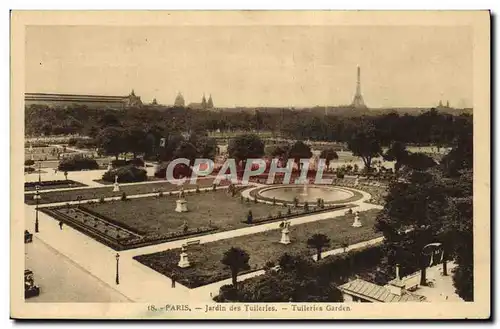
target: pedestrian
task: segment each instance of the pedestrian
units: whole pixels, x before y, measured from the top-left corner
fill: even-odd
[[[171,278],[171,287],[174,288],[175,288],[176,279],[176,275],[174,273]]]
[[[60,230],[64,229],[63,228],[63,223],[61,220],[59,223]]]

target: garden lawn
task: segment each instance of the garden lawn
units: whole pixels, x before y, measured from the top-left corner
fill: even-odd
[[[55,150],[57,150],[66,154],[69,153],[75,153],[75,151],[67,149],[65,152],[63,152],[63,149],[55,146],[48,146],[46,147],[33,147],[33,151],[31,152],[30,153],[29,147],[25,149],[25,160],[31,159],[32,154],[33,156],[33,160],[37,161],[40,160],[53,160],[58,159]]]
[[[193,288],[226,279],[230,277],[230,270],[221,263],[223,253],[232,247],[238,247],[244,249],[250,256],[249,263],[252,271],[260,269],[269,261],[275,262],[284,253],[312,256],[317,251],[308,247],[306,241],[314,234],[319,233],[327,235],[331,241],[330,247],[324,249],[323,251],[339,248],[345,240],[350,244],[373,239],[382,235],[375,232],[373,228],[378,210],[370,210],[359,214],[364,227],[358,228],[352,228],[353,215],[347,215],[308,223],[292,226],[290,236],[292,243],[288,245],[280,244],[281,232],[277,225],[277,229],[259,233],[192,246],[188,248],[189,259],[191,267],[182,269],[177,266],[179,259],[180,249],[174,249],[151,254],[136,256],[135,259],[141,263],[171,278],[173,272],[177,274],[178,282],[188,287]]]
[[[123,192],[129,195],[147,194],[161,191],[165,192],[172,191],[176,191],[181,190],[179,186],[166,181],[162,183],[149,183],[145,182],[140,184],[130,185],[120,185],[120,192],[113,192],[113,187],[109,186],[94,188],[64,191],[52,191],[41,194],[40,204],[44,204],[60,202],[76,201],[77,197],[81,196],[82,200],[94,199],[98,199],[102,197],[114,197],[121,196]],[[213,182],[214,178],[201,178],[197,180],[199,188],[207,187],[211,187]],[[31,194],[25,194],[25,203],[32,205],[35,203]],[[194,189],[197,185],[184,184],[184,189]]]
[[[219,229],[225,231],[247,226],[243,221],[247,219],[248,210],[252,210],[254,218],[265,217],[270,213],[277,213],[279,207],[261,203],[245,202],[240,201],[239,195],[233,197],[228,194],[225,189],[220,190],[186,194],[188,212],[181,213],[175,212],[177,196],[149,197],[130,199],[126,201],[121,200],[87,204],[84,207],[92,211],[113,219],[135,229],[142,234],[150,234],[154,233],[163,234],[181,230],[185,220],[189,228],[208,227],[209,223]]]

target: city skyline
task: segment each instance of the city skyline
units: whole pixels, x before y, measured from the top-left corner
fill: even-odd
[[[361,66],[361,91],[366,105],[371,108],[390,107],[431,107],[442,101],[456,107],[472,107],[472,45],[469,27],[296,27],[292,26],[214,27],[83,27],[39,26],[27,28],[26,57],[26,92],[109,95],[127,95],[132,88],[148,104],[155,98],[161,104],[172,105],[178,92],[182,93],[187,102],[198,102],[203,94],[212,94],[217,107],[250,107],[254,106],[287,107],[340,106],[351,104],[356,88],[356,67]]]

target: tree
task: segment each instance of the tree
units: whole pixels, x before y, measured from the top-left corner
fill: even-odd
[[[109,127],[100,132],[97,137],[97,142],[100,148],[104,150],[106,154],[113,155],[115,156],[116,160],[118,160],[119,154],[126,151],[126,144],[125,133],[123,128],[117,127]]]
[[[348,141],[348,148],[352,151],[353,155],[361,157],[367,170],[370,171],[372,159],[379,156],[382,152],[379,140],[374,127],[370,123],[363,122],[357,126],[355,131],[350,137]]]
[[[216,139],[212,138],[206,136],[192,135],[190,139],[190,143],[194,145],[198,151],[198,155],[203,158],[214,160],[217,152],[217,143]]]
[[[454,256],[457,265],[453,272],[453,278],[454,286],[458,295],[466,301],[473,301],[474,294],[473,287],[474,258],[473,245],[473,226],[472,171],[462,171],[460,178],[459,190],[464,196],[454,197],[450,198],[450,202],[444,218],[446,231],[442,232],[446,239],[448,248],[444,250]]]
[[[396,175],[403,164],[408,155],[408,151],[406,149],[406,145],[401,142],[397,141],[393,143],[392,144],[391,146],[382,157],[387,161],[394,161],[396,162],[394,168]]]
[[[145,132],[141,129],[137,127],[130,127],[125,129],[124,134],[125,132],[125,137],[124,137],[126,145],[127,151],[132,152],[135,159],[138,154],[143,154],[147,151],[146,136]]]
[[[198,156],[199,155],[198,151],[194,145],[188,142],[181,142],[180,144],[174,153],[174,158],[184,158],[189,159],[190,162],[190,166],[193,166],[195,160]]]
[[[301,166],[300,159],[310,159],[312,155],[311,149],[308,145],[301,141],[296,141],[289,150],[288,154],[288,158],[290,159],[294,159],[294,161],[297,165],[298,168],[301,169]]]
[[[404,165],[409,168],[409,169],[414,170],[424,171],[437,165],[437,163],[429,156],[423,153],[409,153],[404,159]]]
[[[326,235],[322,234],[315,234],[307,240],[307,244],[309,248],[313,248],[316,249],[317,253],[317,261],[321,260],[321,253],[324,247],[328,247],[330,244],[330,240]]]
[[[384,208],[377,217],[375,228],[384,234],[384,242],[389,255],[389,266],[400,264],[403,271],[410,273],[418,268],[421,270],[422,284],[425,284],[426,267],[428,266],[428,257],[422,254],[422,249],[428,244],[437,241],[443,224],[440,219],[445,215],[447,203],[446,188],[439,176],[439,172],[429,172],[413,171],[407,181],[396,181],[391,184]]]
[[[473,167],[473,140],[472,129],[462,128],[464,129],[457,138],[452,149],[448,154],[444,156],[441,162],[441,165],[445,173],[449,176],[454,177],[459,176],[461,170],[468,169]]]
[[[225,252],[221,261],[225,265],[229,267],[231,272],[232,282],[234,288],[237,289],[237,278],[239,271],[246,270],[250,268],[249,263],[250,258],[246,251],[239,248],[232,247],[227,251]]]
[[[229,157],[234,159],[238,165],[242,160],[245,166],[247,159],[254,158],[259,158],[263,156],[264,152],[264,142],[260,138],[260,137],[254,134],[244,134],[235,137],[229,141],[228,149]]]
[[[159,161],[169,161],[175,158],[175,153],[181,144],[185,141],[184,137],[180,134],[176,133],[169,134],[164,134],[165,138],[165,144],[162,146],[159,145]],[[160,143],[160,139],[158,139],[158,143]]]
[[[276,145],[273,145],[269,147],[266,151],[266,154],[271,155],[269,156],[276,157],[281,159],[285,159],[289,151],[290,147],[290,145],[288,144],[280,144]]]
[[[329,168],[330,162],[331,160],[335,160],[339,158],[337,152],[332,149],[333,148],[329,148],[322,151],[321,150],[320,157],[321,159],[325,159],[325,164],[327,168]]]

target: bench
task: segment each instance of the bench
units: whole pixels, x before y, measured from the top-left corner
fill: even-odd
[[[198,240],[194,240],[186,242],[185,245],[186,246],[190,246],[199,245],[201,241],[199,238]]]

